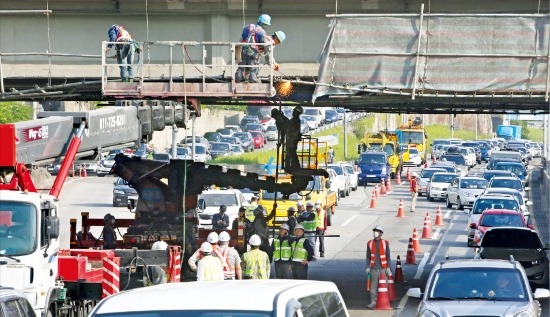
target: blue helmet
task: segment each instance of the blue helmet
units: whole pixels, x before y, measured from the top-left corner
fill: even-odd
[[[258,22],[265,25],[270,25],[271,19],[271,17],[270,16],[266,14],[259,15]]]
[[[284,41],[286,38],[286,36],[284,32],[282,31],[276,31],[273,35],[278,39],[280,43],[284,42]]]

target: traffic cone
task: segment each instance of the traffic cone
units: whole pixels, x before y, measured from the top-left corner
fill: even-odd
[[[370,205],[369,208],[375,208],[376,206],[376,192],[377,191],[373,190],[371,197]]]
[[[405,217],[404,208],[403,199],[400,199],[399,205],[398,208],[397,217]]]
[[[404,282],[404,278],[401,264],[400,257],[398,254],[397,258],[396,267],[394,273],[395,271],[394,277],[395,275],[394,280],[396,283],[399,282]]]
[[[79,177],[82,177],[83,173],[82,175],[82,168],[79,168]]]
[[[410,182],[411,181],[411,177],[410,170],[411,169],[407,168],[406,178],[408,182],[409,181]]]
[[[401,178],[400,173],[396,173],[396,181],[395,181],[397,185],[400,185],[401,183]]]
[[[383,195],[387,195],[387,193],[385,183],[383,179],[381,182],[380,190],[380,194]]]
[[[431,226],[429,213],[427,213],[425,218],[424,221],[423,229],[422,234],[422,239],[430,239],[432,234],[432,230]]]
[[[389,192],[392,190],[391,187],[391,180],[389,174],[386,179],[386,191]]]
[[[396,300],[397,298],[397,297],[394,284],[394,279],[392,275],[388,275],[387,280],[388,288],[388,292],[389,300],[392,301]]]
[[[83,177],[87,177],[87,171],[85,167],[83,169]]]
[[[413,230],[413,238],[412,236],[413,246],[414,252],[420,252],[419,238],[418,237],[417,230],[415,227]]]
[[[413,239],[411,238],[409,238],[408,251],[407,249],[406,260],[405,264],[416,264],[416,258],[415,251],[413,245]]]
[[[436,213],[436,217],[434,225],[437,226],[443,226],[444,224],[442,215],[441,211],[441,207],[440,209],[439,205]]]
[[[375,310],[391,310],[390,301],[387,284],[387,279],[384,270],[381,270],[380,272],[378,289],[377,300]]]
[[[375,197],[378,198],[379,198],[380,194],[380,187],[379,189],[378,184],[376,184],[374,189],[375,193]]]

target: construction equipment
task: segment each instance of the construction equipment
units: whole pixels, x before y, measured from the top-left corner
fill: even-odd
[[[396,129],[397,140],[400,148],[404,148],[415,147],[420,154],[421,158],[421,164],[424,164],[426,162],[427,140],[427,136],[425,132],[424,126],[420,123],[415,124],[413,120],[409,120],[407,125],[402,125]]]
[[[401,175],[403,167],[403,159],[402,154],[399,147],[398,138],[396,131],[391,131],[383,130],[376,133],[366,133],[362,139],[362,151],[369,150],[378,150],[386,152],[388,158],[388,162],[391,167],[391,178],[396,178],[397,174]]]

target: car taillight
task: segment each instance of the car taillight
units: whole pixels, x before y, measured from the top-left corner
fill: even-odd
[[[125,235],[123,239],[124,243],[133,244],[137,244],[141,243],[141,236],[131,236]]]

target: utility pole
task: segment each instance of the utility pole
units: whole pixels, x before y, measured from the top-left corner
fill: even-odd
[[[344,138],[344,158],[348,159],[347,158],[347,127],[346,129],[347,123],[346,112],[344,112],[344,116],[343,120],[344,120],[343,124]]]
[[[451,138],[454,138],[454,114],[451,114]]]

